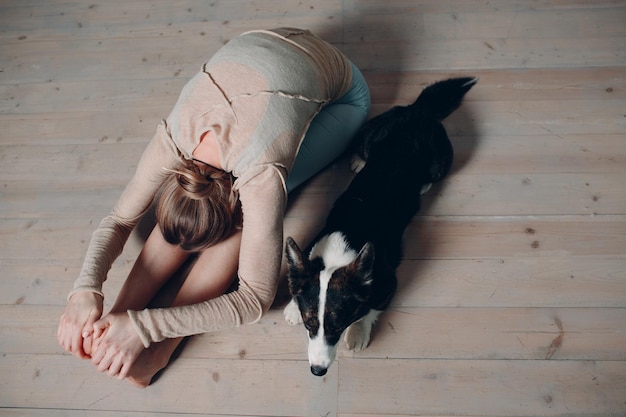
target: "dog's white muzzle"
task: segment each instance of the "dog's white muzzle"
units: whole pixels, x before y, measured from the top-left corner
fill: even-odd
[[[308,356],[311,367],[311,371],[314,375],[319,376],[325,375],[328,369],[336,357],[337,346],[329,346],[324,339],[323,334],[317,334],[319,335],[309,339],[308,352]]]

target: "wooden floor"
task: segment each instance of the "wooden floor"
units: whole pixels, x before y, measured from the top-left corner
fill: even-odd
[[[626,0],[485,1],[471,0],[326,0],[278,1],[2,0],[0,12],[0,415],[53,417],[238,416],[625,416],[626,406]],[[55,340],[57,322],[95,226],[115,203],[159,119],[167,116],[183,85],[222,44],[242,31],[279,26],[308,27],[339,47],[362,69],[372,89],[373,115],[413,100],[426,84],[455,74],[481,77],[460,110],[445,122],[456,151],[455,168],[445,182],[432,189],[406,236],[406,258],[399,270],[400,289],[389,311],[380,318],[370,348],[356,355],[342,349],[327,376],[318,379],[308,372],[304,330],[287,326],[278,307],[254,326],[191,338],[180,356],[152,386],[142,391],[99,373],[88,363],[63,353]],[[314,180],[293,199],[285,226],[296,235],[319,226],[330,203],[350,177],[343,159]],[[114,266],[105,288],[109,306],[141,246],[138,234]]]

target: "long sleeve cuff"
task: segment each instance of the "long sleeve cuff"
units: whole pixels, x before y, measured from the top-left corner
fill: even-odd
[[[100,290],[96,289],[92,287],[85,286],[83,287],[77,287],[75,288],[71,291],[70,292],[67,297],[67,301],[69,302],[71,297],[76,293],[85,291],[87,292],[91,292],[100,295],[104,300],[104,293]]]
[[[148,331],[144,328],[140,322],[137,317],[138,311],[128,310],[127,313],[135,330],[139,336],[145,348],[149,348],[151,342],[148,336]]]

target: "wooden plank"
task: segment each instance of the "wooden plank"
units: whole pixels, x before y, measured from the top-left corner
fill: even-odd
[[[47,184],[43,182],[33,184],[14,181],[4,189],[0,203],[1,218],[27,218],[39,220],[46,218],[89,217],[99,220],[110,212],[122,192],[124,185],[113,186],[109,185],[95,185],[90,189],[86,189],[85,185]]]
[[[504,175],[460,175],[451,177],[435,189],[433,193],[425,195],[422,214],[442,216],[461,215],[497,216],[550,215],[593,215],[622,213],[626,203],[626,193],[622,193],[624,173],[612,175],[576,174],[534,174],[530,176],[524,174]],[[530,180],[532,185],[528,186]]]
[[[371,346],[356,354],[347,351],[345,356],[379,359],[391,358],[470,359],[508,360],[512,359],[529,360],[609,360],[626,361],[626,308],[611,309],[603,308],[596,309],[506,308],[435,308],[394,308],[381,316],[373,333]]]
[[[0,25],[5,28],[5,39],[9,41],[15,39],[6,35],[6,33],[28,34],[28,40],[57,39],[80,37],[84,39],[122,37],[151,37],[158,36],[168,39],[182,38],[203,32],[208,38],[219,38],[230,24],[239,20],[251,25],[246,16],[252,15],[259,20],[273,20],[277,22],[283,19],[298,22],[319,25],[319,21],[332,16],[340,17],[342,10],[342,0],[328,0],[303,2],[286,5],[281,0],[268,0],[260,7],[247,1],[210,2],[187,0],[180,1],[175,4],[159,4],[131,3],[117,0],[99,4],[92,4],[81,1],[67,1],[62,4],[43,1],[28,1],[0,6]]]
[[[182,48],[172,43],[163,43],[161,37],[147,38],[82,39],[72,38],[60,41],[56,40],[45,40],[17,43],[3,46],[4,54],[13,57],[4,64],[3,69],[7,82],[48,82],[56,80],[78,79],[96,81],[101,79],[122,78],[189,78],[195,74],[206,60],[222,46],[222,42],[217,39],[199,34],[182,37],[178,44],[184,40],[186,47]],[[60,46],[74,51],[75,60],[69,62],[55,53]]]
[[[68,261],[57,264],[53,261],[49,264],[43,263],[14,263],[10,261],[0,261],[0,274],[9,278],[2,286],[2,294],[0,294],[0,305],[29,305],[66,306],[67,296],[79,274],[82,265],[81,258],[74,261]],[[105,296],[105,308],[110,308],[124,281],[130,272],[135,259],[128,259],[128,261],[121,260],[116,262],[109,273],[103,289]],[[83,252],[75,255],[83,256]]]
[[[73,144],[118,143],[124,141],[142,141],[146,143],[154,136],[158,124],[165,117],[171,109],[155,111],[140,109],[127,109],[126,111],[85,113],[81,112],[57,112],[41,114],[20,114],[16,115],[0,114],[0,122],[8,128],[3,132],[2,145],[11,145],[27,143],[38,144]]]
[[[120,143],[95,145],[86,144],[82,145],[18,145],[0,146],[2,166],[0,172],[4,181],[15,182],[18,189],[22,183],[26,189],[30,188],[26,181],[31,181],[43,187],[55,183],[65,188],[65,192],[71,192],[73,187],[79,188],[80,184],[93,184],[95,188],[103,187],[112,188],[123,188],[133,175],[147,143],[119,141]]]
[[[626,308],[421,308],[392,307],[381,316],[374,329],[370,346],[359,353],[347,351],[341,342],[338,356],[365,359],[412,359],[569,360],[626,361]],[[182,350],[181,357],[201,359],[288,360],[307,361],[306,332],[303,326],[292,327],[284,321],[282,310],[273,309],[257,324],[192,337]],[[62,309],[56,306],[15,306],[0,306],[0,350],[5,354],[59,354],[63,351],[55,342],[57,325]]]
[[[379,24],[381,15],[362,15],[359,8],[353,12],[360,15],[358,21],[346,26],[345,42],[402,41],[406,41],[410,34],[419,38],[418,46],[436,40],[481,39],[531,39],[538,38],[547,40],[566,38],[578,38],[609,37],[622,36],[626,34],[623,23],[626,12],[623,7],[611,8],[575,9],[547,11],[529,10],[504,10],[500,8],[487,11],[483,10],[461,11],[457,9],[443,9],[439,11],[422,11],[415,13],[400,13],[395,2],[384,12],[387,20],[393,19],[394,25],[392,29]]]
[[[456,136],[451,138],[455,153],[455,159],[452,174],[447,178],[451,179],[468,174],[493,174],[496,179],[501,174],[523,173],[528,174],[595,173],[622,173],[626,167],[626,143],[619,134],[611,135],[587,135],[569,134],[563,136],[549,135],[515,136],[484,135],[479,137]]]
[[[172,364],[156,383],[145,390],[131,389],[127,383],[112,379],[95,371],[87,362],[80,362],[68,355],[37,355],[9,354],[0,357],[0,370],[2,375],[13,375],[10,380],[0,379],[0,404],[6,407],[31,407],[57,409],[71,408],[104,411],[124,411],[132,407],[133,411],[148,413],[205,413],[245,415],[280,415],[301,416],[334,414],[337,407],[337,368],[333,369],[323,378],[312,378],[306,362],[278,360],[205,360],[180,358]]]
[[[555,0],[540,2],[530,2],[523,0],[513,0],[495,3],[489,2],[469,2],[462,0],[421,0],[417,2],[413,0],[396,0],[392,3],[382,3],[376,0],[346,0],[346,7],[362,15],[374,15],[385,16],[389,14],[416,14],[430,12],[443,12],[452,10],[462,12],[517,11],[524,11],[533,10],[544,11],[559,10],[624,7],[624,3],[619,0],[604,0],[591,2],[583,0]]]
[[[623,389],[626,383],[626,362],[582,361],[509,361],[417,360],[413,361],[344,359],[340,361],[339,399],[339,413],[399,415],[454,415],[458,409],[465,415],[550,416],[565,415],[574,410],[581,415],[599,415],[612,416],[623,415],[626,411]],[[385,392],[385,401],[381,401],[379,396],[373,393]]]
[[[588,99],[622,99],[626,97],[625,78],[623,67],[584,68],[577,67],[575,68],[544,68],[517,70],[481,70],[475,73],[470,70],[428,71],[419,71],[365,72],[364,76],[368,82],[374,103],[386,103],[407,104],[413,101],[424,87],[439,80],[456,76],[479,76],[479,83],[464,97],[464,102],[483,101],[571,100]]]
[[[217,417],[259,417],[254,415],[250,415],[246,416],[242,415],[237,416],[231,415],[223,415],[202,413],[202,414],[195,413],[191,414],[187,413],[168,413],[152,412],[148,413],[142,412],[116,411],[77,410],[61,409],[57,410],[53,409],[19,408],[0,408],[3,417],[161,417],[200,417],[204,416]]]
[[[503,259],[525,257],[547,257],[564,258],[581,256],[607,258],[623,258],[626,245],[626,222],[620,217],[615,218],[611,216],[561,218],[551,220],[528,218],[465,218],[453,219],[449,217],[443,218],[416,218],[409,226],[405,235],[406,240],[413,243],[405,249],[405,258],[410,259]]]
[[[66,297],[74,281],[78,276],[80,269],[78,265],[72,267],[55,265],[31,265],[27,264],[17,265],[11,265],[6,262],[0,262],[0,276],[8,277],[2,285],[2,294],[0,294],[0,305],[60,305],[66,305]]]
[[[618,110],[622,110],[625,100],[608,100],[598,101],[576,100],[578,101],[553,102],[549,101],[541,102],[524,101],[520,102],[510,101],[478,103],[463,106],[444,121],[449,135],[472,136],[477,132],[481,135],[509,135],[513,132],[517,135],[547,135],[590,134],[617,134],[624,131],[624,113]]]
[[[622,258],[534,257],[535,258],[509,257],[498,259],[432,260],[404,260],[398,270],[399,289],[391,305],[399,307],[604,307],[626,307],[626,290],[623,284],[623,272],[626,268],[626,260]]]
[[[359,414],[346,413],[337,414],[338,417],[397,417],[401,415],[401,414]],[[438,416],[432,415],[420,414],[420,417],[480,417],[478,416],[470,416],[463,414],[456,414],[453,416],[436,415]]]
[[[82,112],[88,110],[105,112],[122,108],[135,108],[144,110],[163,111],[164,119],[176,102],[181,91],[189,77],[168,78],[147,80],[143,79],[108,79],[94,83],[83,80],[66,80],[38,83],[0,84],[0,94],[8,98],[0,103],[0,110],[3,114],[46,113],[56,104],[61,112]],[[197,72],[200,68],[194,68]]]
[[[548,42],[538,39],[509,39],[489,38],[485,39],[431,40],[416,47],[408,38],[418,39],[420,34],[411,34],[403,41],[379,41],[346,43],[342,48],[349,57],[354,57],[353,62],[365,71],[472,70],[488,69],[584,67],[622,66],[626,59],[626,51],[623,47],[626,37],[622,36],[607,38],[586,38],[584,42],[579,39],[555,38]],[[581,53],[581,43],[584,43],[585,52]]]
[[[400,414],[370,414],[372,413],[364,414],[341,413],[337,417],[400,417]],[[471,416],[464,414],[456,414],[453,416],[438,415],[434,415],[420,414],[420,417],[480,417],[478,416]],[[480,416],[483,417],[485,416]]]
[[[89,241],[102,216],[97,215],[91,218],[80,218],[61,220],[43,219],[39,221],[31,219],[5,219],[0,224],[0,238],[4,243],[0,260],[27,261],[36,264],[57,264],[65,265],[68,261],[75,262],[81,258],[86,250]],[[126,262],[139,252],[142,243],[132,237],[126,245],[127,250],[117,262]]]

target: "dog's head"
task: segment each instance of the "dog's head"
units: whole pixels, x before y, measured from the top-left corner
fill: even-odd
[[[312,373],[318,376],[323,376],[336,357],[337,345],[344,330],[353,323],[363,317],[370,310],[369,303],[373,278],[374,250],[373,245],[367,242],[358,253],[350,248],[341,233],[336,232],[322,238],[312,249],[308,257],[304,255],[293,239],[287,239],[285,252],[289,267],[289,290],[298,307],[309,337],[308,356]]]

